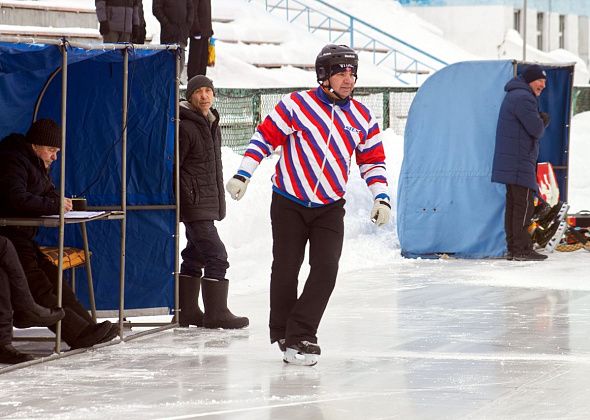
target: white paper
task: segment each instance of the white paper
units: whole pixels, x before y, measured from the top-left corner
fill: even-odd
[[[70,211],[66,213],[65,213],[64,217],[67,219],[84,219],[84,218],[88,219],[96,217],[105,214],[105,211]],[[59,218],[59,214],[55,214],[57,215],[48,215],[42,217],[53,218]]]

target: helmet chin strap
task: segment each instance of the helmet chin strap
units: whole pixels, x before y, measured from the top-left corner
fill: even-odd
[[[321,87],[325,90],[331,93],[335,96],[340,100],[344,100],[349,97],[341,97],[331,86],[329,80],[327,80],[328,85],[321,84]],[[352,97],[352,94],[348,96]]]

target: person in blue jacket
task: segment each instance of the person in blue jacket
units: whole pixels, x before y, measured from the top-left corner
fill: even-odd
[[[547,256],[534,251],[532,241],[527,229],[530,224],[534,209],[534,198],[538,188],[536,180],[536,170],[540,141],[549,122],[549,115],[539,111],[538,99],[545,87],[547,74],[539,65],[533,64],[524,69],[522,74],[510,80],[505,87],[506,94],[501,106],[497,126],[495,151],[492,170],[492,181],[506,185],[505,227],[508,255],[508,260],[527,261],[545,260]]]

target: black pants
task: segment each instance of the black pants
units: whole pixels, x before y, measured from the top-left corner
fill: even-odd
[[[181,265],[181,273],[197,277],[202,276],[213,279],[224,280],[229,263],[225,246],[219,236],[213,220],[202,220],[204,221],[184,222],[187,239],[187,246],[181,253],[183,261]]]
[[[34,241],[24,237],[10,237],[16,250],[29,285],[32,296],[38,304],[50,308],[57,307],[58,301],[57,295],[58,285],[58,268],[43,255],[38,246]],[[77,299],[71,288],[64,282],[62,286],[62,307],[66,313],[62,321],[62,339],[71,346],[85,327],[95,324],[88,312]],[[55,326],[50,327],[55,333]]]
[[[535,191],[522,186],[509,184],[506,188],[505,230],[506,234],[507,248],[509,253],[518,254],[526,253],[532,251],[532,241],[528,230],[534,210],[534,199]]]
[[[271,214],[273,241],[273,257],[270,292],[270,338],[272,343],[285,337],[287,346],[304,340],[317,343],[317,329],[335,285],[342,248],[344,231],[344,199],[322,207],[308,208],[294,202],[276,193],[272,193]],[[298,277],[308,241],[310,272],[301,295],[297,297]]]
[[[201,37],[200,39],[190,38],[189,53],[187,69],[187,79],[189,80],[196,75],[206,75],[208,59],[208,48],[209,40],[205,37]]]
[[[12,340],[12,315],[13,310],[30,310],[34,302],[29,289],[26,278],[13,245],[7,238],[0,236],[0,345],[10,344]]]

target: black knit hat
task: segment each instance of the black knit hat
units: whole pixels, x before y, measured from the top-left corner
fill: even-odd
[[[547,77],[546,73],[539,65],[533,64],[525,68],[522,74],[522,76],[526,83],[530,83],[536,80],[548,78]]]
[[[209,87],[215,92],[212,80],[207,77],[203,75],[196,75],[189,80],[187,86],[185,98],[189,101],[195,91],[202,87]]]
[[[61,148],[61,128],[56,122],[50,119],[40,119],[33,123],[27,133],[25,138],[27,143],[38,145]]]

